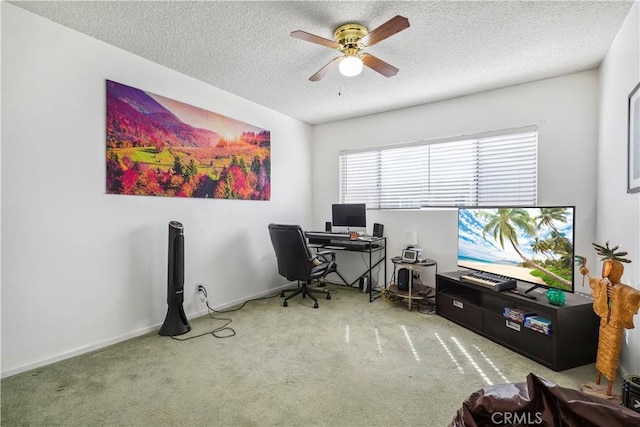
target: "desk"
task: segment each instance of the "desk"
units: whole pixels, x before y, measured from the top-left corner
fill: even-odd
[[[368,258],[367,269],[352,282],[350,284],[337,270],[336,272],[346,286],[352,287],[360,282],[360,278],[366,278],[369,289],[369,299],[371,303],[380,297],[381,290],[373,290],[373,277],[372,270],[382,263],[384,270],[383,283],[386,283],[387,272],[386,259],[386,237],[378,237],[364,236],[352,239],[349,234],[343,234],[327,232],[304,232],[309,242],[309,247],[318,250],[340,251],[357,252],[367,254]]]
[[[411,311],[413,305],[426,298],[435,298],[436,293],[435,288],[424,285],[422,283],[414,284],[413,272],[425,267],[435,267],[435,273],[437,276],[437,262],[432,259],[426,259],[420,262],[411,263],[405,262],[404,263],[400,257],[395,257],[391,260],[394,264],[394,270],[391,283],[387,289],[389,293],[397,297],[404,299],[407,301],[408,310]],[[408,291],[405,291],[398,289],[396,277],[396,271],[398,267],[409,269]]]

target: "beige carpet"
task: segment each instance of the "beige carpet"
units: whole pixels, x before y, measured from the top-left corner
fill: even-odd
[[[557,373],[433,314],[424,314],[380,300],[370,303],[367,296],[353,289],[332,286],[332,300],[319,299],[320,309],[313,309],[311,300],[294,297],[285,309],[279,297],[250,303],[238,311],[220,316],[231,317],[236,336],[220,339],[209,335],[186,341],[179,341],[152,333],[108,348],[4,379],[1,384],[2,425],[123,426],[269,426],[446,426],[463,400],[474,391],[488,384],[524,381],[527,374],[533,372],[566,387],[578,388],[580,382],[595,380],[594,366],[590,365]],[[191,320],[192,331],[180,339],[213,330],[224,323],[205,317]]]

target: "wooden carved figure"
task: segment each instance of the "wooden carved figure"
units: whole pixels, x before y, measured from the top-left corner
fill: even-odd
[[[600,384],[602,373],[608,379],[607,395],[611,395],[612,387],[616,375],[622,343],[623,329],[634,329],[633,318],[640,306],[640,291],[620,282],[624,269],[623,262],[631,262],[624,257],[628,252],[615,252],[620,247],[609,248],[609,241],[605,246],[593,245],[603,261],[602,277],[592,277],[586,267],[586,257],[576,257],[581,266],[580,273],[589,278],[589,283],[594,300],[593,305],[594,312],[601,318],[599,332],[599,337],[596,364],[596,384]]]

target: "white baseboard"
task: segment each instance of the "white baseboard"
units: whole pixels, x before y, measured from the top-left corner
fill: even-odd
[[[161,323],[156,324],[120,335],[91,345],[85,346],[66,352],[59,354],[55,356],[24,365],[17,368],[2,372],[1,377],[3,379],[17,374],[48,365],[77,356],[107,347],[148,333],[159,329]]]
[[[223,304],[219,305],[211,305],[211,308],[218,310],[225,310],[225,309],[237,306],[247,301],[255,299],[262,298],[288,288],[296,284],[296,282],[290,282],[276,288],[270,289],[253,295],[246,298],[243,298]],[[208,314],[208,308],[205,306],[203,309],[188,313],[187,316],[189,319],[202,316]]]
[[[156,331],[161,327],[162,323],[158,323],[153,325],[123,334],[91,345],[85,346],[28,364],[3,372],[0,377],[2,379],[24,372],[74,357],[97,350],[134,338]],[[236,306],[253,299],[261,298],[290,287],[296,282],[290,282],[281,286],[258,293],[251,296],[217,306],[211,306],[217,310],[223,310],[230,307]],[[205,306],[204,309],[188,313],[186,318],[193,318],[208,314],[208,310]]]

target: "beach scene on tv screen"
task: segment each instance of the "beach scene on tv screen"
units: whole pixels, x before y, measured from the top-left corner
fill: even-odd
[[[458,225],[458,263],[460,267],[489,272],[536,284],[567,290],[573,290],[573,222],[574,216],[572,207],[538,208],[459,208]]]

